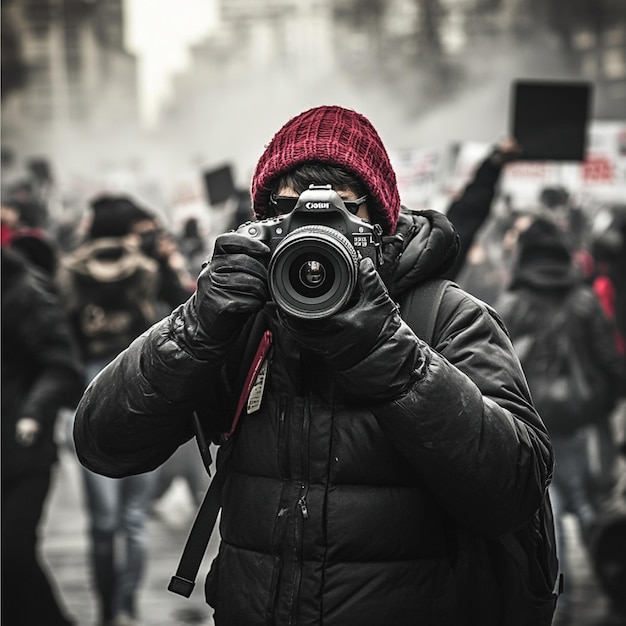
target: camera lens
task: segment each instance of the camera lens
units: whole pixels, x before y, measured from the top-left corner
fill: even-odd
[[[326,270],[323,264],[317,260],[305,261],[301,267],[299,273],[299,277],[301,282],[305,287],[313,289],[323,284],[326,279]]]
[[[269,288],[278,306],[291,315],[302,318],[317,319],[330,316],[342,308],[350,297],[356,283],[358,266],[358,256],[349,240],[335,229],[321,225],[310,225],[296,229],[280,242],[271,259],[269,269]]]

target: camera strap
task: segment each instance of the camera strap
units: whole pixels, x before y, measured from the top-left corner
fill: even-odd
[[[223,434],[216,462],[216,470],[190,531],[177,569],[168,586],[168,590],[183,596],[189,598],[195,586],[195,581],[209,542],[216,524],[217,517],[221,508],[221,498],[228,462],[233,450],[235,441],[234,435],[243,409],[254,387],[272,344],[272,332],[265,329],[259,341],[252,359],[247,351],[242,358],[242,365],[250,363],[242,388],[236,410],[229,431]],[[211,458],[207,441],[198,415],[194,411],[193,418],[198,444],[205,466],[210,473]],[[248,345],[255,346],[255,340],[258,335],[257,325],[265,323],[265,316],[261,313],[253,325]]]

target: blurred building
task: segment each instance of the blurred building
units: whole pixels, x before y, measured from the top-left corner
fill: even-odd
[[[621,114],[622,119],[626,118],[626,2],[622,2],[620,6],[622,13],[622,19],[614,22],[608,20],[599,24],[590,24],[588,28],[579,29],[572,38],[572,47],[580,64],[582,75],[600,87],[597,105],[598,117],[618,118]]]
[[[621,0],[506,0],[491,2],[487,0],[485,4],[502,5],[501,16],[505,18],[503,25],[512,36],[525,37],[538,31],[548,33],[554,40],[556,50],[560,51],[569,62],[572,76],[593,82],[595,90],[595,117],[599,119],[623,120],[626,116],[626,2]]]
[[[136,59],[125,50],[123,39],[123,0],[2,0],[2,134],[3,148],[16,151],[19,156],[45,153],[47,147],[56,152],[78,150],[78,144],[89,142],[90,138],[117,132],[126,133],[139,127]]]
[[[216,0],[220,26],[191,51],[192,62],[187,72],[176,79],[175,96],[167,105],[169,112],[180,106],[181,92],[190,95],[213,87],[217,82],[256,70],[289,68],[296,84],[304,67],[308,82],[331,68],[343,68],[355,80],[372,80],[378,77],[402,98],[415,98],[416,85],[423,87],[426,79],[431,93],[419,95],[422,100],[448,96],[467,79],[472,47],[487,41],[492,54],[505,41],[509,53],[514,46],[545,47],[546,53],[561,59],[562,78],[589,80],[595,84],[597,117],[604,119],[623,119],[626,108],[626,2],[619,0],[316,0],[306,3],[296,0]],[[472,75],[488,75],[485,69]]]

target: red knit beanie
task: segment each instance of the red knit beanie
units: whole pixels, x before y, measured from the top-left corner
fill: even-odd
[[[386,150],[379,135],[369,120],[357,112],[337,106],[320,106],[304,112],[288,121],[275,135],[258,161],[253,177],[251,190],[254,212],[259,219],[266,218],[270,193],[276,180],[280,175],[305,162],[323,162],[342,167],[359,176],[369,190],[368,208],[373,222],[380,224],[386,234],[392,234],[395,230],[400,208],[400,198],[395,175]]]

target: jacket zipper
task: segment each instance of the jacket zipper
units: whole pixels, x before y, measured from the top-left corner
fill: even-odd
[[[298,501],[298,505],[300,506],[302,516],[305,520],[309,518],[308,507],[306,500],[306,495],[302,495]],[[306,485],[302,485],[302,489],[304,489]]]
[[[309,516],[307,498],[309,486],[308,480],[310,413],[310,400],[307,393],[303,409],[303,415],[300,446],[301,450],[301,474],[302,478],[297,505],[299,512],[295,520],[295,569],[292,584],[291,608],[289,622],[290,626],[296,626],[303,566],[303,545],[304,525]]]

